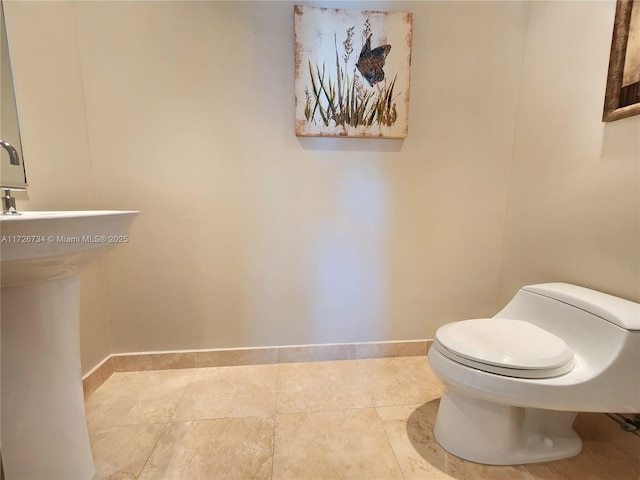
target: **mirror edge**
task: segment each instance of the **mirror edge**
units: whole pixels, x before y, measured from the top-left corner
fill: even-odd
[[[3,188],[15,189],[24,191],[28,185],[21,135],[19,124],[19,115],[17,107],[17,102],[15,94],[15,87],[11,65],[11,55],[9,50],[8,37],[5,18],[4,4],[4,0],[0,0],[0,41],[6,53],[6,62],[8,69],[8,75],[10,79],[11,87],[13,95],[13,106],[15,113],[17,140],[12,142],[18,153],[20,159],[21,181],[17,181],[15,178],[5,179],[0,179],[0,186]],[[15,177],[19,176],[16,173]]]

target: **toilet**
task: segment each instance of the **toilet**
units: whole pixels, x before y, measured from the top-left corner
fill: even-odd
[[[434,437],[443,448],[454,455],[478,463],[496,465],[511,465],[551,461],[576,455],[581,451],[582,441],[572,426],[578,412],[640,413],[640,304],[582,287],[563,283],[547,283],[522,287],[510,302],[493,318],[465,320],[448,324],[438,329],[428,355],[432,369],[445,385],[434,428]]]

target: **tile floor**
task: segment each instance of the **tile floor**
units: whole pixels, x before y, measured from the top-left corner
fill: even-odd
[[[115,373],[87,399],[87,414],[97,471],[96,479],[186,480],[259,479],[287,480],[344,479],[376,480],[409,479],[583,480],[594,479],[638,480],[640,476],[640,437],[621,430],[616,423],[603,414],[579,414],[575,427],[584,440],[583,453],[570,459],[534,465],[506,467],[485,466],[461,460],[443,451],[433,439],[432,428],[443,386],[430,369],[425,356],[360,360]]]

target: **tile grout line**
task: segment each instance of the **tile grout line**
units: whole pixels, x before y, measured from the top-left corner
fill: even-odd
[[[276,434],[278,422],[278,404],[280,389],[280,363],[277,363],[276,388],[276,394],[274,410],[274,417],[273,438],[273,442],[271,456],[272,462],[270,475],[270,479],[273,480],[275,459],[276,443]]]
[[[157,448],[159,443],[166,434],[169,428],[169,424],[167,421],[164,428],[156,441],[150,451],[144,463],[135,477],[136,480],[141,476],[145,469],[151,457]]]
[[[380,415],[379,411],[379,407],[376,406],[375,409],[378,420],[380,425],[384,432],[389,447],[394,456],[395,461],[402,476],[403,480],[407,480],[406,479],[405,473],[398,459],[398,456],[389,437],[388,432]]]
[[[155,450],[157,449],[158,445],[162,439],[167,433],[169,429],[171,424],[180,422],[171,422],[172,419],[178,406],[184,397],[196,374],[198,370],[194,369],[193,370],[192,376],[189,380],[183,391],[181,396],[176,402],[175,407],[172,412],[163,430],[154,444],[142,467],[138,473],[135,478],[138,479],[142,474]]]
[[[365,373],[365,369],[361,363],[360,365],[359,372],[372,405],[375,411],[380,425],[384,433],[387,440],[387,443],[390,449],[393,454],[397,466],[402,476],[403,480],[407,480],[405,474],[399,462],[396,452],[393,447],[389,438],[388,433],[380,416],[379,410],[380,406],[377,405],[371,389],[367,381],[367,377]]]
[[[361,380],[363,383],[366,391],[369,397],[369,399],[373,408],[376,408],[376,405],[375,400],[373,396],[371,388],[369,387],[369,383],[367,382],[367,378],[365,374],[365,369],[363,365],[361,360],[356,360],[358,363],[358,369]]]
[[[181,423],[179,422],[171,422],[171,421],[174,417],[176,411],[181,402],[184,398],[186,394],[187,391],[191,385],[196,375],[198,370],[194,368],[192,374],[192,375],[185,387],[180,397],[176,402],[175,407],[171,413],[171,415],[167,423]]]

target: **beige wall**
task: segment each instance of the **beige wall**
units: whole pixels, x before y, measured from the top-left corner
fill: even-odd
[[[293,2],[83,3],[76,5],[80,49],[96,190],[100,207],[140,209],[143,213],[134,225],[131,244],[115,252],[106,263],[110,321],[115,352],[130,351],[430,338],[438,325],[456,318],[495,312],[501,240],[525,16],[522,4],[394,3],[393,8],[415,12],[410,131],[407,141],[340,139],[297,139],[293,132]]]
[[[607,123],[601,121],[615,2],[532,2],[529,7],[529,23],[526,37],[511,177],[509,184],[508,210],[504,241],[500,294],[501,301],[506,303],[520,285],[553,280],[575,283],[640,302],[640,116]]]
[[[100,350],[91,339],[110,335],[110,350],[118,352],[430,338],[439,325],[458,319],[494,314],[518,281],[555,281],[563,270],[539,272],[539,264],[555,264],[542,238],[534,259],[528,261],[532,223],[520,219],[527,205],[543,208],[547,190],[530,193],[527,177],[532,170],[549,185],[559,157],[569,171],[597,149],[583,123],[599,129],[605,71],[593,72],[608,56],[612,4],[576,4],[577,19],[566,15],[576,35],[590,36],[580,23],[582,15],[595,27],[591,52],[558,28],[551,38],[539,38],[546,23],[560,23],[541,6],[519,2],[366,2],[331,4],[346,7],[413,11],[414,23],[410,125],[407,140],[295,138],[293,120],[293,2],[92,2],[13,5],[20,60],[14,61],[23,104],[22,121],[31,199],[18,202],[22,208],[98,208],[142,210],[131,231],[132,240],[104,260],[104,289],[84,294],[84,307],[108,313],[108,325],[99,318],[84,320],[83,365]],[[558,55],[546,45],[574,52],[589,65],[589,77],[576,76],[581,95],[590,95],[587,109],[571,110],[534,93],[551,81],[543,78],[544,53]],[[634,199],[617,191],[635,165],[616,156],[608,161],[606,184],[566,182],[576,189],[598,186],[586,196],[604,200],[600,210],[623,209],[607,217],[608,226],[624,229],[622,217],[632,213]],[[619,257],[597,259],[615,277],[617,264],[635,262],[623,276],[638,275],[637,251],[620,250],[631,242],[593,226],[591,242]],[[558,236],[564,250],[574,249],[575,234]],[[563,114],[552,131],[545,106]],[[638,131],[610,130],[627,144]],[[618,277],[606,283],[616,290],[626,282]],[[542,164],[531,152],[546,145]],[[102,279],[97,271],[89,280],[97,289]],[[552,139],[536,144],[535,130]],[[559,209],[550,209],[557,223],[563,223]],[[65,61],[54,66],[50,57]]]
[[[18,208],[32,210],[86,210],[95,208],[95,193],[92,178],[91,161],[76,29],[73,8],[68,2],[20,2],[4,1],[23,146],[29,184],[28,195],[16,193]],[[98,261],[83,274],[81,312],[81,357],[84,374],[111,353],[111,349],[102,266]]]

